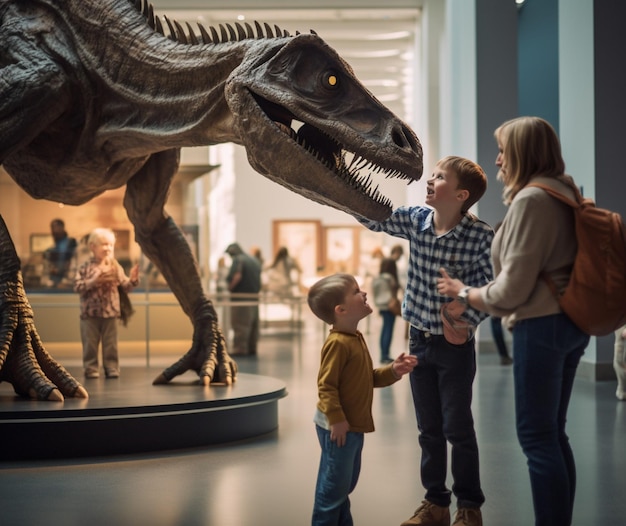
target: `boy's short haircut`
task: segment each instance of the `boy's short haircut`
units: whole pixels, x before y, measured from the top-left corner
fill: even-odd
[[[467,212],[485,193],[487,186],[487,176],[481,167],[476,163],[468,159],[456,156],[447,156],[436,163],[443,169],[450,170],[456,173],[458,181],[458,188],[469,191],[469,195],[462,207],[462,212]]]
[[[307,298],[308,305],[313,313],[321,320],[330,325],[334,324],[335,320],[335,307],[340,304],[344,303],[346,295],[349,290],[350,286],[357,282],[352,274],[338,273],[323,278],[316,282],[309,290]]]

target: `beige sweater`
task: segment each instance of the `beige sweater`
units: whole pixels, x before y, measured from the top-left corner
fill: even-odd
[[[561,311],[556,300],[540,274],[544,271],[548,272],[560,291],[564,289],[568,282],[577,247],[573,213],[572,209],[549,195],[541,188],[525,187],[515,196],[493,242],[492,255],[496,279],[480,290],[489,313],[503,318],[507,327],[512,328],[517,320],[555,314]],[[558,179],[538,177],[532,181],[544,183],[574,199],[574,194],[567,184],[568,180],[573,182],[569,176],[562,176]]]

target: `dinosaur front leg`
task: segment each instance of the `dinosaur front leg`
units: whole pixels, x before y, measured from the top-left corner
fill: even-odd
[[[153,155],[131,179],[128,184],[124,202],[129,217],[135,228],[136,240],[146,255],[162,273],[185,313],[190,317],[194,329],[192,345],[187,353],[155,379],[154,383],[165,383],[188,370],[195,370],[204,385],[214,382],[223,382],[229,384],[236,378],[237,365],[228,354],[215,309],[203,291],[198,265],[181,231],[164,210],[171,181],[178,168],[178,150],[171,150]]]
[[[20,262],[5,224],[0,215],[0,381],[6,381],[12,384],[16,394],[40,400],[61,401],[66,397],[88,398],[87,391],[60,365],[47,353],[40,339],[35,326],[32,308],[25,295],[20,268]]]

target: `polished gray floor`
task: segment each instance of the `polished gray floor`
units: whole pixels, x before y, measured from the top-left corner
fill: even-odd
[[[164,453],[61,461],[0,463],[0,524],[14,526],[253,526],[304,526],[309,523],[319,452],[312,421],[316,397],[316,376],[320,346],[326,330],[309,316],[300,336],[274,330],[264,330],[258,358],[239,358],[241,372],[271,376],[285,381],[289,395],[279,402],[279,428],[275,433],[242,443]],[[626,403],[615,400],[615,382],[594,383],[581,379],[576,382],[568,426],[578,465],[578,487],[574,526],[626,525]],[[356,526],[396,526],[410,515],[424,494],[418,477],[419,446],[407,379],[389,388],[377,390],[373,408],[377,430],[366,437],[361,478],[351,500]],[[483,508],[484,526],[533,526],[531,499],[525,463],[514,433],[512,368],[500,366],[496,354],[481,354],[475,386],[474,414],[481,453],[481,474],[487,500]],[[379,322],[375,313],[370,319],[368,341],[376,359]],[[394,336],[394,352],[399,353],[406,346],[401,326]],[[81,436],[68,436],[67,441],[81,441]],[[138,364],[126,363],[126,367],[142,367]]]

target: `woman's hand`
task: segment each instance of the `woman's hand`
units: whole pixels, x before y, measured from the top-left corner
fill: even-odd
[[[466,286],[460,280],[451,278],[447,272],[444,268],[440,268],[439,271],[442,277],[437,279],[437,289],[438,293],[444,295],[448,296],[452,298],[456,298],[460,291]]]

